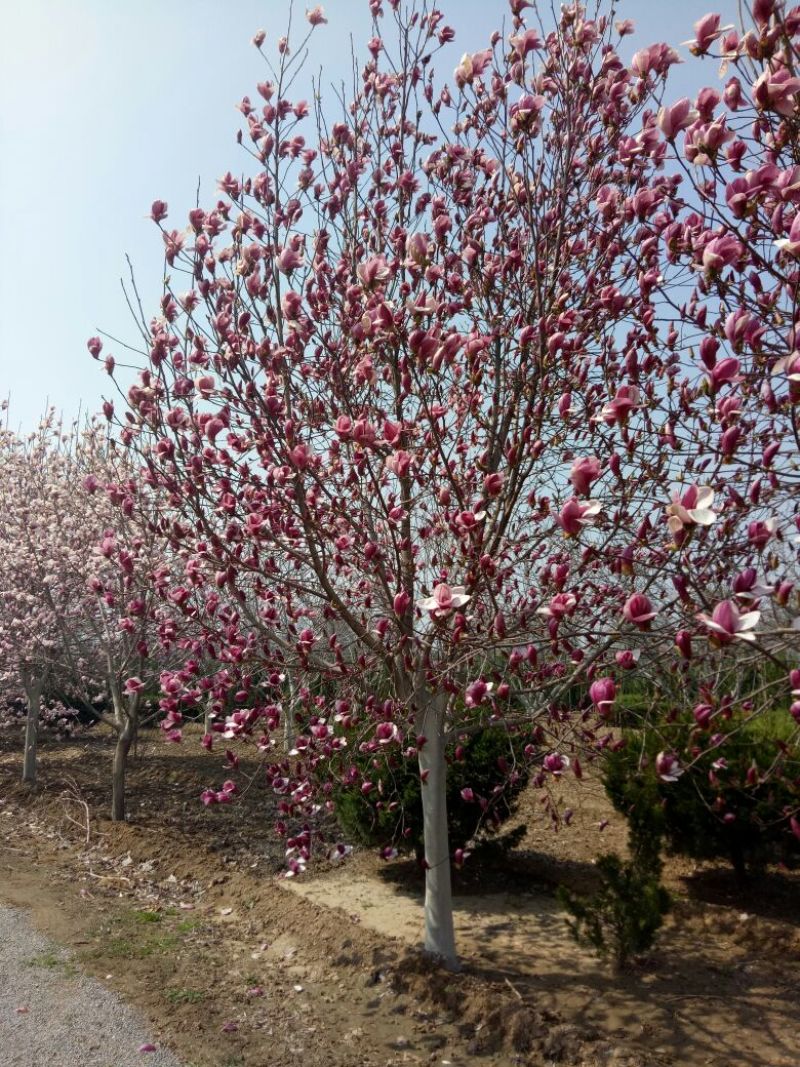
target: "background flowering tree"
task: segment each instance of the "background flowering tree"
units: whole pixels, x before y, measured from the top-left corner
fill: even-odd
[[[153,497],[140,493],[126,454],[119,455],[114,443],[93,432],[84,434],[78,443],[77,458],[81,480],[77,501],[96,538],[85,579],[90,596],[80,626],[69,627],[63,639],[72,657],[93,664],[108,696],[108,710],[95,713],[115,731],[117,738],[112,771],[111,817],[116,821],[125,819],[125,779],[129,754],[142,720],[145,698],[157,695],[163,670],[171,665],[179,630],[177,618],[160,595],[170,576],[170,560],[157,533]],[[150,719],[158,713],[150,709]]]
[[[697,22],[691,50],[696,57],[718,56],[723,84],[662,107],[658,116],[667,169],[682,177],[670,210],[647,223],[662,249],[662,270],[658,280],[660,313],[673,321],[666,339],[673,354],[661,406],[665,412],[664,443],[681,467],[671,502],[653,527],[670,547],[663,571],[677,593],[669,609],[683,663],[680,673],[650,672],[649,685],[666,737],[680,737],[680,750],[664,751],[659,776],[665,781],[698,764],[718,791],[714,806],[720,821],[740,818],[730,805],[731,784],[745,797],[785,771],[797,749],[799,712],[796,696],[800,647],[797,583],[800,367],[797,296],[800,115],[796,66],[800,48],[800,11],[773,0],[757,0],[750,7],[750,25],[736,30],[711,13]],[[731,752],[760,718],[773,747],[734,773]],[[799,830],[796,817],[800,800],[795,782],[793,798],[772,815],[787,832]]]
[[[51,414],[35,433],[24,439],[4,430],[0,443],[0,490],[4,516],[0,570],[0,633],[3,641],[4,691],[10,699],[23,690],[28,701],[23,779],[33,784],[36,779],[36,748],[42,693],[67,693],[118,734],[112,777],[112,818],[124,819],[124,783],[127,758],[140,718],[142,693],[158,693],[160,671],[169,663],[169,643],[178,634],[157,589],[168,571],[167,560],[123,455],[119,455],[106,433],[95,425],[65,432]]]
[[[306,714],[294,754],[270,769],[287,814],[310,814],[320,802],[311,781],[343,754],[347,729],[359,724],[372,734],[366,744],[398,746],[420,765],[425,826],[426,947],[454,962],[445,804],[446,744],[494,722],[523,733],[543,775],[565,770],[564,745],[586,734],[590,706],[574,710],[575,683],[590,681],[611,649],[635,660],[629,641],[649,629],[657,651],[670,633],[646,593],[659,587],[666,549],[648,540],[654,498],[668,497],[674,467],[663,447],[666,420],[661,405],[673,350],[659,334],[653,297],[659,281],[659,245],[645,224],[671,203],[677,179],[658,174],[666,149],[655,123],[654,94],[677,56],[661,44],[636,55],[632,71],[621,62],[611,41],[631,28],[570,5],[547,34],[524,24],[525,3],[512,2],[513,32],[459,62],[452,88],[435,83],[430,60],[454,36],[438,11],[374,1],[375,30],[357,98],[341,115],[310,122],[308,103],[286,97],[303,49],[280,41],[277,67],[258,88],[260,102],[241,101],[254,173],[243,180],[225,175],[218,204],[190,212],[188,230],[169,229],[166,203],[155,201],[151,214],[163,231],[169,273],[159,316],[147,324],[147,364],[128,393],[121,437],[145,459],[148,480],[182,516],[161,529],[185,561],[185,577],[166,594],[176,603],[201,594],[225,611],[239,669],[223,675],[249,703],[229,728],[240,733],[261,729],[268,749],[282,709],[243,667],[246,648],[261,657],[260,678],[296,678]],[[197,663],[173,685],[176,707]],[[614,679],[602,676],[603,700],[613,700]],[[381,15],[392,24],[391,43],[379,35]],[[368,791],[372,783],[350,772],[352,786]],[[255,610],[262,626],[259,638],[246,617]]]
[[[0,511],[4,517],[0,529],[0,666],[4,698],[9,699],[24,691],[27,703],[23,780],[35,785],[37,745],[42,695],[46,685],[63,679],[67,656],[62,638],[65,629],[80,623],[86,599],[85,569],[92,545],[91,530],[73,506],[76,471],[73,435],[65,433],[51,412],[34,433],[23,439],[6,430],[0,431]]]

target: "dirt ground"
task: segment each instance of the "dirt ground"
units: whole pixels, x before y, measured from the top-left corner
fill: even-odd
[[[191,1067],[280,1067],[302,1060],[304,1067],[394,1067],[401,1064],[572,1065],[795,1067],[800,1059],[800,875],[773,870],[744,895],[726,868],[668,860],[665,877],[677,900],[654,953],[630,974],[618,977],[572,942],[552,894],[555,884],[590,884],[596,854],[624,847],[624,824],[612,812],[597,781],[563,782],[561,801],[575,811],[571,827],[554,834],[534,791],[526,796],[517,818],[529,828],[519,848],[495,869],[466,868],[456,887],[457,935],[465,966],[459,975],[437,970],[418,951],[421,928],[421,879],[416,865],[405,859],[386,864],[368,852],[356,852],[337,866],[323,865],[292,882],[281,878],[283,848],[270,833],[274,801],[257,781],[235,805],[206,809],[199,802],[200,789],[225,777],[218,754],[206,755],[193,737],[176,746],[148,734],[130,771],[130,823],[114,825],[106,819],[111,748],[109,738],[94,730],[69,742],[43,743],[40,791],[31,798],[18,786],[20,738],[0,736],[0,901],[28,908],[36,927],[76,952],[81,964],[148,1015],[161,1039]]]

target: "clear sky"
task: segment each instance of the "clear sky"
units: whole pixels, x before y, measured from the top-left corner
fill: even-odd
[[[168,200],[172,222],[181,229],[201,179],[201,203],[215,196],[216,179],[227,170],[247,169],[248,159],[234,141],[240,117],[234,105],[266,75],[262,59],[249,41],[257,28],[267,29],[266,51],[285,30],[288,0],[14,0],[3,5],[3,32],[0,41],[0,399],[11,395],[11,427],[32,428],[49,401],[71,418],[81,410],[95,412],[109,383],[85,348],[86,339],[100,329],[130,341],[136,334],[119,285],[130,254],[149,315],[157,310],[164,254],[160,236],[146,216],[154,198]],[[662,39],[676,46],[691,36],[691,24],[709,10],[721,11],[726,21],[736,22],[736,0],[617,0],[617,16],[635,19],[638,33],[627,40],[626,57],[640,46]],[[361,54],[370,33],[367,0],[326,0],[327,25],[316,30],[307,76],[323,68],[323,82],[336,83],[348,75],[351,33]],[[509,11],[505,0],[440,0],[439,5],[457,32],[456,53],[479,50]],[[716,65],[692,63],[677,68],[673,88],[675,98],[717,81]],[[296,16],[314,3],[298,0]]]

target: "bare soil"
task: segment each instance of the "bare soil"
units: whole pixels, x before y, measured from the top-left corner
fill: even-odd
[[[0,901],[28,908],[37,928],[76,952],[83,968],[103,979],[148,1016],[161,1042],[195,1067],[280,1067],[302,1060],[304,1067],[391,1067],[402,1064],[463,1064],[476,1059],[487,1067],[552,1064],[700,1067],[736,1064],[793,1067],[800,1061],[800,875],[774,870],[745,892],[725,867],[668,860],[665,876],[677,902],[654,952],[629,974],[617,976],[573,943],[552,894],[556,884],[591,885],[596,854],[625,847],[625,825],[611,810],[597,780],[561,782],[559,801],[575,811],[570,828],[554,833],[543,813],[540,794],[528,793],[517,818],[529,827],[520,847],[494,867],[468,862],[457,882],[457,927],[464,968],[458,975],[439,970],[418,951],[421,928],[421,874],[413,861],[386,863],[363,851],[335,866],[321,864],[296,881],[282,879],[283,846],[270,834],[275,802],[257,778],[235,805],[205,810],[198,800],[201,789],[226,777],[218,754],[206,755],[193,737],[176,746],[148,733],[130,770],[130,823],[108,822],[111,740],[97,729],[69,742],[46,741],[42,746],[40,791],[31,796],[18,785],[20,738],[0,737]]]

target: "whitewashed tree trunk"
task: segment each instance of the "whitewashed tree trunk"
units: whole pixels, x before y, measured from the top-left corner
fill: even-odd
[[[284,742],[286,751],[288,752],[293,749],[295,742],[295,727],[294,718],[295,696],[294,686],[291,676],[287,676],[287,681],[289,693],[288,707],[284,705],[283,712]]]
[[[213,721],[213,713],[212,709],[213,703],[213,699],[210,695],[204,707],[204,734],[210,734]]]
[[[427,739],[419,751],[419,765],[423,780],[421,789],[423,813],[424,850],[426,863],[424,916],[425,922],[424,944],[427,951],[437,956],[451,969],[457,969],[459,965],[455,946],[446,797],[446,772],[444,733],[444,700],[432,697],[417,715],[417,731]]]
[[[39,726],[41,706],[41,695],[43,684],[42,680],[29,677],[25,677],[24,684],[27,701],[27,708],[22,781],[32,786],[36,785],[37,777],[37,759]]]

